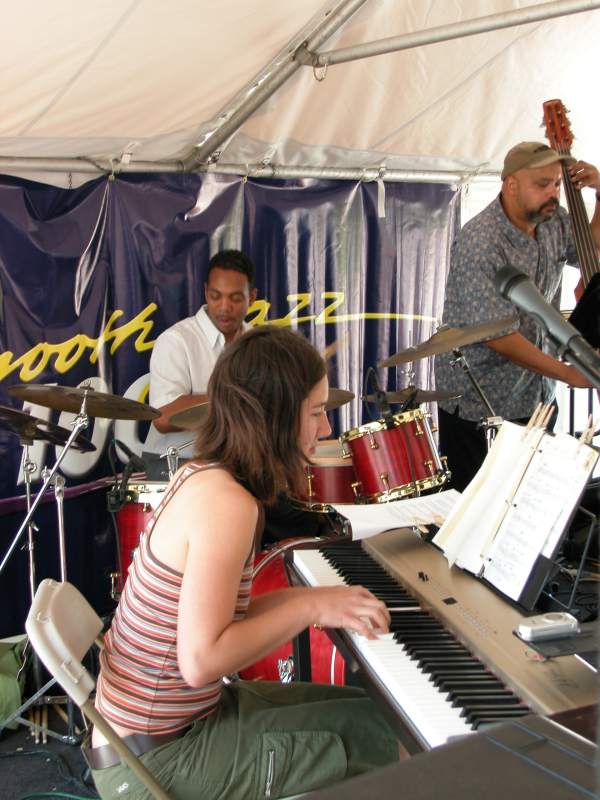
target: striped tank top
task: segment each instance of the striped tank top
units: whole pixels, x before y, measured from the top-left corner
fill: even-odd
[[[110,722],[134,731],[151,734],[166,734],[185,728],[194,721],[211,713],[218,705],[222,683],[221,679],[199,688],[189,686],[181,675],[177,660],[177,621],[179,597],[183,575],[160,562],[152,553],[150,543],[151,534],[163,508],[185,480],[198,471],[219,466],[215,464],[201,464],[190,462],[184,467],[166,493],[141,536],[117,609],[100,655],[100,672],[97,684],[96,706]],[[254,546],[242,571],[234,617],[235,621],[244,618],[249,604],[254,556]],[[263,519],[262,508],[259,504],[259,526]]]

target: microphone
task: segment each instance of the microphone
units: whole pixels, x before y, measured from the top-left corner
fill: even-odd
[[[545,299],[529,278],[522,272],[511,267],[504,267],[495,274],[494,282],[501,295],[538,322],[557,346],[563,351],[576,366],[596,387],[600,387],[600,358],[576,328],[564,319],[561,313],[549,303]]]
[[[129,468],[129,474],[136,471],[138,472],[145,471],[145,465],[141,457],[137,456],[127,445],[120,440],[115,439],[115,444],[125,453],[129,460],[126,469]]]
[[[122,507],[125,502],[128,482],[133,472],[145,472],[145,465],[143,461],[139,456],[135,455],[129,447],[121,441],[115,439],[115,444],[123,450],[129,459],[123,470],[120,484],[118,490],[118,496]]]
[[[377,375],[373,369],[372,376],[373,386],[374,388],[375,402],[385,423],[388,424],[392,421],[393,413],[386,396],[386,393],[382,390],[378,380]]]

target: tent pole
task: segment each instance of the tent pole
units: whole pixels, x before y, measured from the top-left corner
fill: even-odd
[[[198,171],[209,173],[271,179],[299,179],[308,178],[328,180],[346,180],[367,182],[381,180],[385,182],[401,182],[462,184],[474,181],[499,181],[499,172],[483,172],[475,168],[467,168],[463,171],[423,170],[416,170],[373,167],[360,168],[356,167],[326,167],[271,165],[245,165],[219,163],[215,165],[201,166]]]
[[[295,51],[291,51],[279,66],[278,59],[274,59],[272,72],[261,82],[254,80],[248,85],[245,97],[232,113],[223,112],[217,116],[222,122],[206,136],[205,140],[183,159],[185,171],[192,171],[205,161],[231,136],[239,129],[244,122],[296,72],[302,65],[295,57]],[[317,48],[322,44],[346,22],[367,0],[343,0],[334,9],[328,12],[306,39],[301,47]]]
[[[383,54],[450,40],[567,15],[589,11],[600,8],[600,0],[558,0],[542,5],[525,7],[520,9],[420,31],[395,37],[391,37],[364,44],[317,53],[308,45],[297,52],[297,57],[305,66],[320,67],[357,60]]]
[[[330,180],[374,181],[379,180],[386,182],[433,182],[453,184],[499,180],[499,172],[483,171],[476,167],[467,167],[460,171],[395,169],[383,166],[354,167],[332,167],[300,165],[279,165],[218,163],[198,165],[195,171],[212,174],[272,179],[299,179],[308,178]],[[77,159],[0,157],[0,174],[29,171],[55,173],[90,174],[94,176],[111,174],[110,164],[103,168],[102,164]],[[120,167],[119,173],[165,173],[184,172],[181,161],[145,162],[131,162]]]

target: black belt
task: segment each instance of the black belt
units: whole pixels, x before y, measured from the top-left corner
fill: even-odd
[[[132,752],[136,756],[140,756],[152,750],[184,736],[191,727],[190,726],[176,732],[157,735],[135,733],[122,737],[122,741]],[[96,770],[108,768],[121,763],[121,759],[118,753],[109,743],[98,747],[92,747],[82,746],[83,755],[90,769]]]

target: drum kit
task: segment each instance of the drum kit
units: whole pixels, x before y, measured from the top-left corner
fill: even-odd
[[[389,502],[443,487],[450,475],[443,456],[439,456],[430,422],[431,414],[421,408],[422,404],[455,398],[455,394],[439,389],[431,391],[412,386],[393,392],[382,392],[377,384],[373,393],[365,392],[362,399],[379,407],[380,418],[346,431],[336,440],[320,442],[315,456],[306,470],[306,487],[294,501],[308,511],[329,512],[334,504]],[[85,385],[77,388],[36,384],[25,384],[8,388],[12,397],[38,405],[75,414],[70,430],[8,407],[0,405],[0,425],[18,435],[23,451],[22,465],[26,491],[27,514],[0,565],[0,575],[24,532],[28,531],[29,580],[32,599],[35,592],[34,531],[33,515],[49,486],[54,486],[57,504],[61,579],[67,578],[63,512],[64,480],[57,472],[64,457],[71,447],[83,452],[95,450],[95,445],[82,434],[89,424],[89,416],[123,420],[152,420],[160,415],[159,411],[146,404],[95,390]],[[132,480],[129,472],[122,505],[116,509],[119,571],[115,595],[120,593],[142,530],[163,496],[167,483],[162,481]],[[443,328],[422,344],[408,348],[378,363],[379,368],[395,366],[442,353],[452,351],[478,392],[491,416],[493,412],[469,368],[459,348],[496,336],[511,320],[461,329]],[[31,494],[31,476],[38,467],[30,460],[29,447],[37,439],[63,448],[52,467],[43,471],[44,482],[35,498]],[[169,422],[183,430],[194,431],[206,417],[209,403],[204,402],[173,414]],[[339,408],[354,398],[353,392],[331,387],[326,411]],[[167,453],[170,475],[176,470],[179,455],[177,450]],[[389,406],[397,404],[401,409],[393,414]]]

